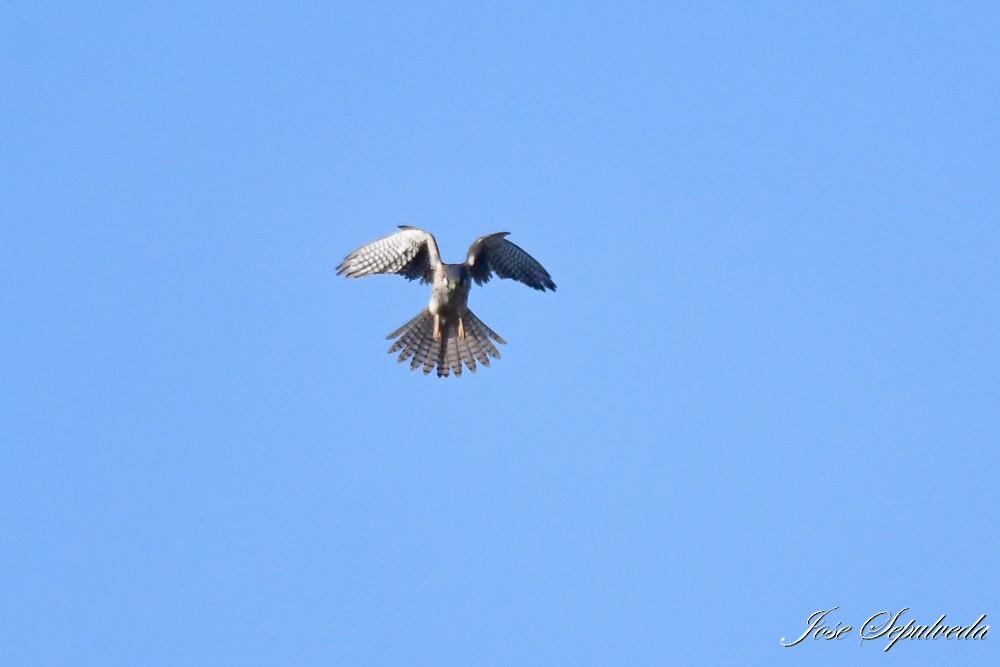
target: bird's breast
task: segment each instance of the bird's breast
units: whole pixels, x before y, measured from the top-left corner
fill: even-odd
[[[449,284],[442,281],[433,285],[429,308],[432,313],[440,313],[448,311],[464,311],[466,307],[469,289],[468,286]]]

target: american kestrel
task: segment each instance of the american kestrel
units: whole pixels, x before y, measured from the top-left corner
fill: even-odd
[[[399,231],[364,245],[349,254],[337,268],[337,274],[353,278],[374,274],[397,274],[432,285],[429,306],[386,338],[394,341],[388,353],[399,351],[399,363],[411,358],[410,369],[421,366],[426,375],[436,366],[438,377],[446,377],[451,372],[461,377],[463,364],[475,373],[477,361],[486,367],[490,357],[499,358],[500,354],[493,342],[507,344],[500,336],[481,321],[466,305],[472,280],[481,285],[489,281],[494,273],[501,278],[511,278],[540,291],[555,290],[556,286],[542,265],[521,248],[505,239],[509,232],[500,232],[480,237],[470,246],[465,263],[451,264],[441,262],[437,242],[429,232],[410,226],[401,226]]]

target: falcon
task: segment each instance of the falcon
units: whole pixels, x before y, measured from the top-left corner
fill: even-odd
[[[436,369],[438,377],[461,376],[464,366],[474,373],[478,363],[489,367],[490,357],[501,358],[495,343],[506,344],[505,340],[479,319],[467,306],[469,292],[473,282],[482,286],[495,275],[502,279],[513,279],[540,291],[557,289],[550,275],[536,259],[505,238],[510,232],[499,232],[479,237],[470,247],[464,263],[452,264],[442,262],[435,238],[429,232],[410,226],[401,225],[399,231],[366,244],[348,254],[336,270],[338,275],[354,278],[375,274],[397,274],[432,286],[429,305],[386,338],[395,341],[388,350],[390,354],[399,351],[399,363],[410,359],[411,370],[421,367],[425,375]]]

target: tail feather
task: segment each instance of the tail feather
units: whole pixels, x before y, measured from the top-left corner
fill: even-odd
[[[402,335],[389,349],[390,353],[402,349],[397,361],[402,362],[416,354],[418,350],[418,345],[422,332],[425,328],[423,319],[423,313],[412,319],[405,325],[389,336]]]
[[[492,338],[498,342],[505,344],[506,342],[476,317],[472,324],[475,332],[474,334],[477,341],[483,349],[487,355],[500,359],[500,352],[490,339]]]
[[[428,336],[423,341],[426,345],[426,355],[424,359],[422,368],[424,375],[429,374],[434,367],[438,363],[438,359],[442,356],[442,353],[440,341],[434,341],[433,338]],[[437,375],[441,376],[440,369]]]
[[[386,336],[386,339],[391,340],[401,336],[405,332],[412,329],[414,325],[430,314],[428,310],[424,309],[410,320],[391,333]],[[400,341],[389,350],[392,351],[395,349],[399,342]]]
[[[459,355],[465,362],[471,372],[475,373],[477,369],[475,357],[471,351],[468,338],[458,340],[459,348]]]
[[[415,350],[413,344],[416,340],[420,330],[420,326],[417,326],[407,332],[398,340],[392,346],[389,351],[390,353],[395,351],[401,349],[398,361],[402,362],[415,354]]]
[[[460,345],[460,340],[457,336],[448,338],[448,360],[452,370],[455,373],[456,377],[460,377],[462,373],[463,363],[464,359],[460,359],[459,349]]]
[[[465,341],[473,358],[483,365],[488,367],[490,364],[489,357],[483,349],[483,347],[480,343],[474,330],[469,329]]]
[[[399,351],[397,362],[410,361],[411,371],[420,367],[425,375],[435,368],[439,378],[453,374],[461,377],[464,366],[474,373],[477,368],[477,361],[484,366],[490,366],[490,357],[499,358],[501,354],[492,341],[505,344],[504,340],[470,311],[466,312],[463,318],[465,339],[458,337],[458,321],[442,321],[440,341],[433,339],[434,317],[426,308],[414,317],[387,337],[395,340],[388,351],[392,353]]]
[[[429,314],[421,324],[420,330],[416,335],[414,344],[416,352],[410,367],[413,370],[422,365],[424,368],[424,374],[428,373],[430,368],[433,364],[430,360],[434,349],[433,330],[433,317]]]
[[[389,349],[390,353],[401,350],[397,361],[402,362],[414,355],[417,350],[416,344],[419,340],[420,335],[423,328],[423,313],[422,312],[391,334],[389,338],[401,335],[393,344]]]

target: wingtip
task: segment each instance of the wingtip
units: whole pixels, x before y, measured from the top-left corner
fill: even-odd
[[[356,256],[356,251],[352,251],[338,264],[335,270],[337,276],[344,275],[351,278],[351,265]]]
[[[359,276],[354,273],[350,267],[346,266],[339,266],[336,270],[336,276],[342,276],[346,278],[358,278]]]

